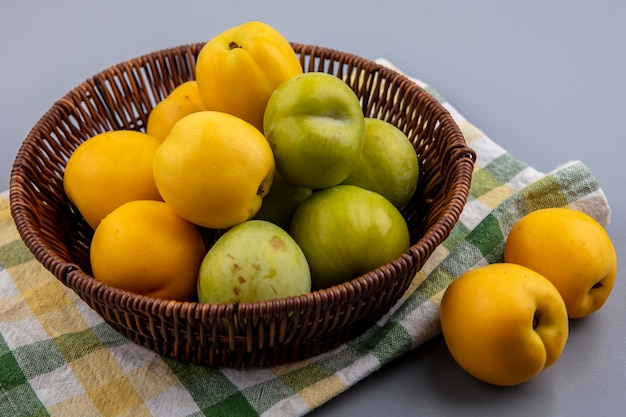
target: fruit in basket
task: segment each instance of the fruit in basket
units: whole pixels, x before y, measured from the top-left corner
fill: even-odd
[[[271,149],[261,132],[242,119],[226,113],[213,111],[201,111],[186,116],[176,123],[167,138],[157,149],[154,159],[154,176],[157,187],[163,198],[180,216],[197,225],[213,229],[229,228],[254,216],[260,208],[263,198],[271,188],[275,166]]]
[[[286,182],[279,172],[275,171],[274,179],[269,193],[264,197],[262,206],[253,219],[265,220],[269,221],[288,231],[292,216],[299,204],[311,195],[312,191],[310,188],[295,186]]]
[[[534,271],[517,264],[497,263],[471,269],[450,284],[443,295],[440,308],[442,334],[451,355],[458,365],[475,378],[494,385],[509,386],[516,385],[529,380],[556,362],[563,352],[569,333],[569,324],[565,303],[555,286],[546,278]]]
[[[196,290],[197,273],[205,253],[204,243],[195,225],[185,220],[175,213],[167,203],[161,201],[135,200],[122,205],[106,216],[95,230],[90,248],[90,260],[94,278],[109,286],[139,294],[156,298],[186,301],[194,298]]]
[[[309,72],[289,79],[276,88],[268,101],[264,117],[264,133],[274,152],[277,169],[286,180],[292,184],[315,189],[327,188],[339,184],[351,173],[362,151],[365,139],[365,120],[357,96],[345,82],[336,76],[327,73]]]
[[[157,139],[144,133],[128,130],[118,131],[108,131],[94,136],[81,143],[72,153],[67,162],[63,179],[63,185],[66,195],[91,227],[95,229],[99,223],[106,215],[125,202],[139,199],[154,200],[162,200],[153,177],[152,164],[153,158],[160,143]]]
[[[558,289],[565,301],[570,318],[579,318],[589,315],[602,307],[612,291],[617,271],[617,258],[615,249],[609,236],[604,227],[591,216],[578,210],[561,207],[535,210],[520,219],[512,228],[505,243],[504,256],[505,261],[520,264],[534,270],[548,278]]]
[[[342,183],[356,185],[377,192],[385,197],[399,209],[404,208],[409,202],[415,192],[419,175],[419,165],[417,155],[411,143],[403,132],[392,124],[381,119],[366,117],[365,122],[365,141],[363,150],[352,172]]]
[[[146,128],[146,133],[151,135],[160,140],[163,141],[175,123],[186,115],[206,109],[202,101],[196,81],[187,81],[174,89],[149,112]]]
[[[315,192],[298,206],[293,216],[290,228],[290,233],[303,251],[311,269],[312,283],[315,288],[324,288],[344,282],[363,274],[387,263],[398,257],[408,250],[410,243],[409,231],[406,221],[396,207],[379,194],[353,185],[339,185]]]
[[[198,298],[201,303],[229,303],[262,301],[304,294],[311,290],[311,278],[308,263],[302,251],[288,233],[278,226],[270,222],[262,220],[249,220],[234,227],[225,232],[208,251],[200,267],[198,278]]]
[[[235,115],[249,122],[261,131],[263,127],[263,115],[267,101],[274,89],[284,81],[299,74],[303,71],[298,57],[289,42],[274,28],[262,22],[251,21],[226,30],[208,41],[201,50],[196,60],[196,78],[204,105],[207,109],[221,111]]]

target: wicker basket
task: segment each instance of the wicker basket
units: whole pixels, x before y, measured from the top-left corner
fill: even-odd
[[[415,275],[438,245],[446,238],[459,217],[468,196],[475,156],[450,115],[434,98],[404,76],[376,63],[353,55],[315,46],[292,43],[306,72],[319,71],[335,74],[346,81],[360,98],[364,114],[391,122],[407,134],[417,152],[421,166],[419,185],[412,202],[403,212],[410,228],[412,245],[406,253],[390,263],[341,285],[300,296],[263,302],[220,305],[153,299],[105,286],[90,276],[89,247],[93,232],[65,196],[62,183],[65,165],[71,153],[82,142],[100,132],[121,129],[144,130],[150,110],[176,86],[195,77],[195,61],[203,42],[154,52],[116,65],[83,82],[54,104],[28,134],[17,154],[11,174],[10,187],[11,210],[17,227],[26,245],[40,262],[125,337],[162,355],[197,364],[238,368],[273,365],[300,360],[330,350],[358,334],[392,307],[406,290]],[[204,230],[210,244],[222,233],[217,230]]]

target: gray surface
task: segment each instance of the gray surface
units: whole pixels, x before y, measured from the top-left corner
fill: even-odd
[[[423,79],[440,91],[461,113],[514,156],[545,172],[568,160],[582,160],[595,173],[612,206],[613,216],[609,230],[622,260],[626,254],[626,203],[622,189],[626,171],[623,159],[626,143],[626,3],[619,1],[525,1],[368,1],[233,1],[223,2],[121,1],[91,2],[60,0],[4,2],[0,6],[0,43],[3,49],[0,70],[0,190],[8,189],[10,165],[24,136],[53,102],[87,77],[115,63],[146,52],[181,44],[206,40],[222,30],[249,20],[262,20],[278,28],[289,40],[332,47],[369,58],[386,57],[410,74]],[[624,416],[626,377],[626,335],[622,321],[626,315],[626,274],[620,270],[615,290],[604,308],[588,318],[572,322],[570,339],[561,359],[553,367],[524,385],[503,389],[479,383],[458,370],[439,337],[389,365],[311,413],[315,416],[347,415],[370,416],[465,415]]]

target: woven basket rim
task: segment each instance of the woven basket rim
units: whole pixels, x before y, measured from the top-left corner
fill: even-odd
[[[65,275],[69,275],[70,273],[82,275],[88,281],[86,287],[91,287],[90,293],[95,294],[106,290],[114,295],[118,293],[129,300],[129,304],[136,304],[136,300],[147,299],[168,308],[173,304],[189,305],[200,305],[206,303],[162,299],[158,299],[108,286],[96,280],[90,275],[84,272],[78,265],[60,260],[66,267]],[[133,62],[139,62],[151,56],[156,52],[176,51],[181,48],[202,46],[205,42],[197,42],[189,44],[182,44],[143,54],[128,60],[121,61],[108,67],[74,87],[54,103],[35,124],[27,136],[34,132],[46,122],[47,118],[58,112],[57,107],[83,85],[99,74],[121,66],[126,66]],[[352,53],[340,51],[332,48],[323,47],[295,42],[290,42],[294,47],[313,48],[320,48],[326,50],[329,54],[336,53],[351,57],[359,61],[366,61],[374,70],[378,71],[384,76],[403,78],[415,88],[424,91],[420,86],[403,74],[374,61],[368,60]],[[442,119],[442,123],[448,124],[452,135],[460,136],[456,140],[459,154],[459,158],[468,158],[472,166],[475,155],[474,151],[467,146],[460,130],[450,114],[445,108],[441,107],[446,114]],[[339,289],[347,285],[353,286],[365,279],[375,278],[376,272],[386,267],[384,265],[367,273],[331,287],[313,290],[310,293],[286,298],[304,300],[329,291]],[[419,250],[426,240],[427,236],[431,235],[439,220],[424,234],[423,238],[414,243],[408,250],[399,257],[389,263],[394,264],[402,259],[409,264],[420,250]],[[14,167],[15,172],[11,174],[9,202],[16,200],[11,196],[17,196],[18,190],[14,176],[18,176],[18,170]],[[283,299],[276,299],[246,303],[237,303],[264,306],[273,305]],[[11,204],[11,211],[13,218],[19,221],[22,217],[20,206]],[[449,213],[452,217],[442,215],[441,219],[446,219],[453,223],[458,215],[453,208],[454,213]],[[445,236],[436,236],[434,247],[438,246],[443,240]],[[425,98],[440,106],[440,103],[429,94]],[[464,205],[466,198],[460,193],[459,203]],[[27,145],[25,141],[20,147],[17,155],[21,155],[21,148]],[[40,238],[36,238],[37,243],[43,243]],[[22,231],[22,226],[17,228]],[[449,207],[446,211],[450,211]]]
[[[451,171],[446,180],[457,182],[448,194],[450,198],[440,216],[407,251],[392,261],[362,275],[328,288],[314,289],[309,293],[291,297],[237,304],[212,304],[190,301],[159,299],[111,287],[98,281],[86,272],[76,263],[68,262],[60,257],[31,223],[28,214],[30,207],[21,198],[30,196],[22,184],[24,174],[21,161],[31,144],[32,137],[40,129],[44,128],[59,112],[59,108],[72,99],[82,86],[93,81],[99,75],[117,68],[139,65],[154,54],[201,48],[204,42],[190,43],[147,53],[112,65],[77,85],[55,102],[34,125],[19,148],[11,173],[9,194],[10,210],[20,235],[37,260],[43,264],[67,286],[76,291],[82,291],[88,296],[129,310],[161,316],[169,316],[184,313],[187,319],[199,318],[214,314],[221,316],[257,311],[274,312],[301,306],[326,305],[330,303],[340,303],[344,294],[374,291],[398,274],[407,271],[424,256],[428,257],[446,238],[459,218],[467,200],[476,154],[467,145],[460,129],[448,111],[431,95],[405,75],[374,61],[349,53],[329,48],[292,42],[293,46],[304,54],[309,49],[314,48],[330,55],[339,54],[364,66],[368,71],[377,72],[385,79],[396,79],[410,90],[421,91],[421,98],[438,111],[442,126],[448,130],[450,139],[447,150],[451,155],[450,160],[455,163]]]

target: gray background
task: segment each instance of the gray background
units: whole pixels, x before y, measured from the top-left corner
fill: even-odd
[[[327,46],[371,58],[386,57],[409,74],[425,80],[444,95],[461,113],[514,156],[544,172],[570,160],[581,160],[592,170],[607,194],[613,213],[609,231],[623,260],[626,248],[623,183],[626,171],[623,155],[626,150],[626,3],[619,1],[496,1],[318,0],[314,2],[280,1],[107,1],[3,1],[0,6],[0,190],[8,190],[10,168],[20,143],[34,124],[57,99],[86,78],[122,60],[167,47],[206,40],[223,30],[250,20],[262,20],[274,26],[291,41]],[[620,270],[615,290],[604,308],[592,316],[571,322],[570,341],[557,364],[526,384],[510,388],[498,388],[477,382],[456,367],[439,337],[390,364],[311,413],[315,416],[355,415],[362,416],[439,416],[462,415],[619,416],[626,405],[626,338],[623,321],[626,316],[626,274]]]

